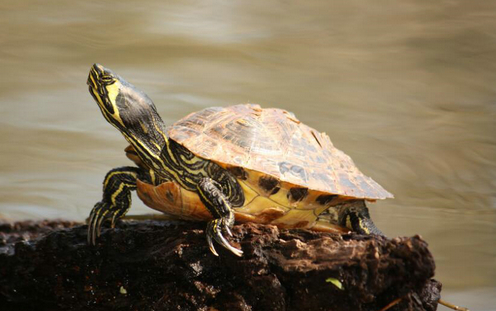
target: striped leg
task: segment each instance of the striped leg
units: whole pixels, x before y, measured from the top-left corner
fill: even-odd
[[[136,181],[140,172],[140,169],[136,167],[119,167],[108,172],[104,180],[103,187],[103,199],[95,205],[90,214],[88,225],[88,243],[94,245],[95,245],[96,237],[100,236],[100,229],[103,221],[107,219],[111,219],[111,227],[113,228],[116,220],[124,216],[130,207],[131,203],[131,191],[136,189]]]
[[[212,238],[222,246],[238,256],[242,256],[242,251],[230,245],[228,241],[223,237],[222,231],[225,230],[231,237],[232,235],[230,229],[234,224],[234,215],[228,200],[221,190],[221,185],[212,179],[210,178],[204,178],[197,184],[197,190],[201,200],[213,216],[215,218],[208,223],[206,231],[207,241],[210,249],[214,255],[218,256],[212,242]]]

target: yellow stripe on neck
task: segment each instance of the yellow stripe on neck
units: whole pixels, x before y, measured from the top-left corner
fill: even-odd
[[[116,100],[120,90],[121,84],[117,79],[113,84],[107,85],[105,87],[107,91],[107,96],[114,109],[113,108],[114,112],[115,113],[111,114],[114,119],[115,120],[120,123],[124,128],[125,126],[120,116],[118,107],[117,106],[117,100]]]

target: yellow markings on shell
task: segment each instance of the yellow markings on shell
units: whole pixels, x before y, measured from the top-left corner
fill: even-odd
[[[287,212],[289,209],[288,207],[278,204],[266,197],[262,196],[257,192],[250,187],[245,181],[238,180],[241,186],[245,196],[245,202],[243,206],[235,208],[236,212],[248,215],[252,215],[256,216],[259,215],[264,214],[264,212],[278,211],[282,214]]]
[[[300,227],[312,227],[316,222],[317,216],[329,207],[323,206],[314,202],[319,193],[311,193],[302,201],[291,203],[288,199],[288,193],[291,187],[289,184],[281,183],[279,191],[275,194],[269,195],[261,192],[259,184],[259,179],[266,174],[244,169],[248,173],[247,180],[238,180],[245,195],[245,201],[244,206],[235,208],[236,212],[247,215],[259,216],[261,221],[268,221],[273,224],[284,227],[289,227],[293,225]]]
[[[245,198],[245,202],[244,204],[245,206],[251,202],[257,197],[259,197],[259,193],[258,193],[251,188],[245,181],[238,180],[239,184],[240,184],[242,189],[244,193]]]
[[[313,210],[314,212],[314,214],[319,215],[325,211],[329,209],[329,207],[325,206],[320,206],[318,207]]]
[[[307,210],[290,209],[285,215],[273,221],[272,223],[277,224],[284,226],[303,228],[307,228],[312,227],[317,219],[317,216]]]
[[[319,231],[341,233],[349,233],[350,231],[349,229],[330,222],[329,221],[325,221],[317,220],[313,226],[312,227],[313,230]]]

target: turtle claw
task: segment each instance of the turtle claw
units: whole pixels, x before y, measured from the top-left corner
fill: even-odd
[[[111,227],[112,229],[115,228],[116,220],[116,218],[118,214],[117,212],[114,212],[111,220]]]
[[[100,231],[99,228],[98,228],[101,223],[103,219],[102,215],[106,209],[106,205],[102,202],[98,202],[91,211],[88,224],[88,231],[87,238],[88,244],[93,245],[97,244],[96,243],[96,237],[98,233],[98,236]]]
[[[88,244],[92,245],[92,236],[91,231],[93,220],[95,217],[95,212],[94,214],[92,209],[92,213],[91,211],[88,221],[87,241]]]
[[[208,223],[206,231],[207,241],[210,249],[215,256],[219,256],[215,249],[212,240],[212,238],[218,243],[225,248],[230,251],[235,255],[241,257],[243,253],[242,250],[236,248],[230,245],[230,243],[226,240],[222,234],[222,228],[226,229],[226,230],[231,237],[233,235],[227,225],[224,223],[223,219],[215,219]]]
[[[207,242],[210,250],[215,256],[219,256],[215,249],[215,247],[214,247],[212,239],[210,234],[208,234],[209,231],[207,231],[207,235],[206,234],[207,240]],[[208,230],[208,226],[209,227],[208,225],[207,230]],[[210,223],[209,224],[210,226]]]
[[[115,225],[116,219],[120,218],[124,214],[123,211],[126,211],[117,206],[113,206],[107,203],[102,201],[97,203],[91,211],[88,223],[88,235],[87,240],[89,245],[96,245],[96,238],[101,235],[101,229],[103,222],[107,219],[111,219],[111,227],[113,228]]]
[[[229,226],[226,225],[225,227],[225,231],[227,232],[230,237],[233,237],[233,235],[229,227]]]
[[[109,212],[106,210],[102,212],[100,216],[99,214],[98,221],[97,220],[95,228],[96,230],[96,237],[100,237],[101,233],[101,227],[102,223],[105,218],[105,215]]]

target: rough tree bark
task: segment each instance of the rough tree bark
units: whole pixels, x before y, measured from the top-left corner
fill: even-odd
[[[122,222],[113,230],[104,230],[95,247],[86,245],[86,225],[61,221],[27,222],[0,225],[0,305],[2,310],[254,310],[290,310],[381,311],[392,302],[399,302],[386,310],[436,310],[441,284],[431,278],[434,274],[435,264],[426,244],[420,237],[388,239],[384,238],[351,234],[342,236],[305,230],[282,230],[270,225],[245,224],[234,226],[232,243],[242,248],[244,252],[242,259],[234,256],[217,245],[220,256],[216,257],[208,250],[202,224],[186,222],[156,221]]]

